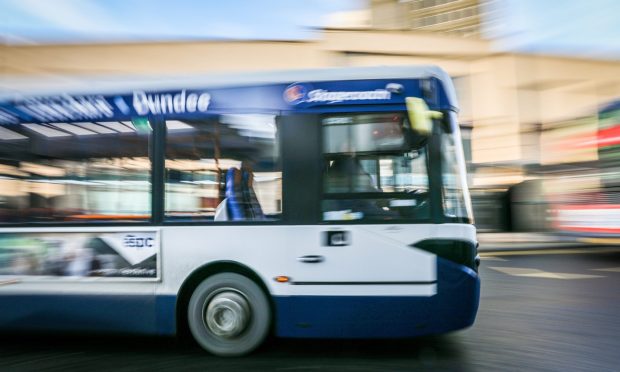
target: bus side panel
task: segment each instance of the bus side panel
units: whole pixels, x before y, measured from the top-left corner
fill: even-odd
[[[155,287],[159,285],[159,267],[160,255],[158,231],[151,227],[70,227],[16,228],[0,229],[0,297],[0,330],[54,330],[112,332],[154,334],[174,334],[174,327],[159,321],[158,307],[175,308],[161,305],[172,301],[155,298]]]
[[[272,278],[279,275],[290,275],[290,268],[295,261],[294,256],[294,251],[286,246],[287,234],[295,233],[285,226],[202,226],[170,226],[162,228],[162,283],[157,289],[157,296],[177,296],[185,280],[195,271],[211,263],[224,261],[238,263],[254,271],[263,281],[271,294],[280,287],[274,287],[275,282]]]
[[[60,294],[4,294],[0,296],[0,327],[4,330],[25,330],[48,331],[54,330],[69,331],[90,331],[116,333],[156,334],[171,333],[158,327],[155,314],[155,298],[151,295],[69,294]]]
[[[404,337],[446,332],[466,327],[473,323],[478,304],[479,292],[479,280],[477,274],[472,270],[410,247],[411,243],[440,232],[447,237],[470,236],[474,229],[458,226],[434,230],[434,226],[418,225],[384,233],[388,226],[365,227],[376,236],[388,235],[392,238],[387,241],[391,252],[400,252],[397,259],[408,262],[406,269],[390,270],[377,272],[377,258],[363,248],[364,256],[370,258],[366,275],[354,275],[360,263],[343,260],[331,274],[317,266],[316,276],[304,278],[318,282],[320,289],[313,285],[296,285],[275,282],[273,278],[279,275],[291,276],[295,280],[300,273],[295,268],[302,264],[296,259],[300,254],[297,248],[305,243],[327,257],[325,264],[339,263],[337,257],[328,256],[327,250],[338,252],[344,247],[320,247],[321,228],[315,226],[243,226],[241,230],[239,226],[189,226],[165,227],[162,232],[163,266],[162,285],[156,290],[157,298],[175,298],[186,278],[201,267],[217,261],[237,262],[253,270],[262,279],[273,299],[275,306],[276,334],[283,337],[341,337],[345,338]],[[419,277],[419,257],[431,255],[436,277]],[[361,242],[367,241],[382,253],[387,249],[365,235]],[[160,326],[165,327],[174,317],[160,315]],[[386,280],[400,283],[393,285],[379,283]],[[419,285],[406,283],[420,280]],[[348,253],[349,258],[357,256]],[[304,236],[309,231],[314,234]]]
[[[437,262],[438,276],[438,293],[432,297],[412,296],[274,296],[278,316],[276,332],[279,337],[320,338],[402,338],[433,334],[438,334],[465,328],[473,325],[478,307],[480,291],[480,282],[477,274],[469,268],[438,258]]]

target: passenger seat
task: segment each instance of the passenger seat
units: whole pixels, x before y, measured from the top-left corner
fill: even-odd
[[[241,171],[238,169],[233,167],[228,169],[225,178],[225,199],[217,206],[214,221],[237,221],[246,219],[246,215],[243,204],[243,195],[241,177]]]

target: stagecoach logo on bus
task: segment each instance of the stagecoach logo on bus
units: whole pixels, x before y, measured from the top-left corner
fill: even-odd
[[[362,91],[331,91],[324,89],[310,89],[306,86],[301,84],[293,84],[284,89],[283,98],[287,103],[295,105],[303,103],[327,103],[327,104],[343,102],[366,101],[374,101],[391,100],[392,96],[391,92],[385,89],[381,89]]]

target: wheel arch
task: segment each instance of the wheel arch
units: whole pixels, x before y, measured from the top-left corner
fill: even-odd
[[[177,334],[184,337],[190,335],[187,319],[187,309],[192,294],[198,285],[211,276],[221,273],[230,272],[242,275],[248,278],[257,284],[263,291],[267,297],[271,312],[271,328],[274,329],[275,311],[275,306],[273,299],[265,281],[257,272],[248,266],[236,261],[223,260],[208,263],[201,266],[194,270],[183,282],[177,294],[176,308],[175,309]]]

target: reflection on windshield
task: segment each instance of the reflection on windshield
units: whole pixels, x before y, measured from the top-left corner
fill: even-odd
[[[456,120],[456,115],[451,112],[449,116],[452,133],[443,133],[441,139],[442,165],[443,199],[444,214],[448,217],[452,218],[467,219],[467,221],[472,221],[473,217],[469,193],[466,181],[464,156],[462,146],[460,139],[459,127]]]
[[[406,219],[424,220],[429,218],[427,148],[411,149],[407,144],[406,137],[407,123],[404,115],[391,113],[372,115],[354,115],[343,117],[331,117],[323,120],[325,170],[324,175],[324,191],[325,195],[322,205],[324,221],[361,220],[393,220]]]

